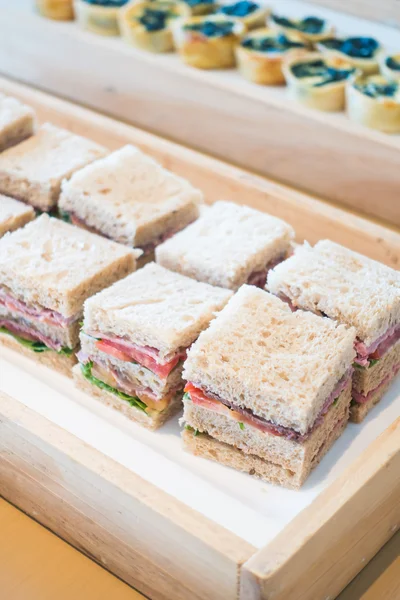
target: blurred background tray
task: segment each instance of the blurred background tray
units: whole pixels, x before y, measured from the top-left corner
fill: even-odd
[[[400,136],[392,136],[364,128],[350,122],[344,114],[328,114],[305,108],[289,99],[284,89],[259,86],[243,80],[236,71],[204,72],[183,65],[176,55],[154,55],[130,48],[120,39],[103,38],[80,30],[76,23],[58,23],[41,18],[33,12],[31,0],[20,0],[11,4],[8,0],[0,0],[1,27],[0,46],[0,72],[118,117],[172,139],[335,202],[381,219],[394,226],[400,226]],[[319,14],[332,20],[340,31],[356,34],[371,34],[384,41],[387,48],[399,46],[399,30],[349,16],[313,4],[291,0],[280,0],[267,3],[288,14]]]

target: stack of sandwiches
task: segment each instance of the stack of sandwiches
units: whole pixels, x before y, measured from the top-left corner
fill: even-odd
[[[33,208],[12,198],[7,197],[0,194],[0,238],[6,233],[16,230],[35,218],[35,213]]]
[[[40,127],[36,133],[24,141],[0,154],[0,193],[4,194],[25,202],[42,211],[50,212],[56,208],[62,180],[69,177],[77,170],[107,153],[106,149],[92,141],[46,123]]]
[[[0,152],[23,141],[34,133],[35,123],[35,113],[31,108],[14,98],[6,96],[0,93]]]
[[[232,295],[230,291],[197,282],[151,263],[86,301],[81,336],[81,350],[78,355],[80,364],[74,368],[74,378],[79,387],[104,403],[117,409],[131,419],[150,429],[157,429],[170,417],[180,410],[183,390],[182,369],[187,350],[202,330],[206,328],[217,312],[222,309]]]
[[[21,228],[0,238],[0,343],[20,352],[70,376],[79,342],[79,333],[84,301],[92,295],[133,271],[135,267],[136,253],[132,250],[71,226],[47,215],[43,215]]]
[[[128,145],[79,171],[68,181],[64,182],[59,205],[63,218],[68,218],[72,223],[129,246],[142,249],[144,257],[150,259],[157,245],[196,219],[199,213],[198,205],[202,200],[202,193],[186,181],[162,167],[151,158],[132,146]]]
[[[187,382],[184,395],[183,438],[185,447],[191,452],[290,488],[298,488],[344,430],[348,420],[351,397],[352,364],[356,354],[354,350],[355,330],[338,324],[333,320],[302,311],[292,312],[289,306],[278,298],[253,286],[243,285],[189,351],[182,375]]]
[[[269,273],[267,287],[269,291],[290,303],[292,307],[310,311],[316,314],[330,317],[341,323],[355,328],[357,336],[355,347],[357,353],[354,366],[351,419],[359,423],[380,400],[400,369],[400,273],[386,266],[330,241],[324,240],[311,247],[307,244],[298,248],[293,256]]]
[[[194,223],[156,248],[156,259],[158,263],[167,268],[203,282],[235,290],[245,283],[263,287],[269,270],[286,257],[291,250],[291,243],[294,238],[294,232],[290,225],[279,219],[245,206],[219,200]]]

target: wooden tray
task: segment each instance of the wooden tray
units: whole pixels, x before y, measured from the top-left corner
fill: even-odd
[[[156,434],[144,430],[73,388],[72,382],[4,348],[0,352],[0,494],[135,587],[155,600],[317,600],[335,596],[396,531],[400,520],[400,419],[400,385],[395,385],[362,427],[351,424],[299,493],[266,485],[242,474],[186,454],[181,450],[177,422],[173,421]],[[287,217],[311,241],[327,235],[393,264],[400,254],[399,234],[242,171],[91,112],[1,79],[0,90],[25,100],[37,109],[39,116],[113,147],[134,142],[166,165],[202,187],[210,200],[223,196]]]
[[[33,12],[31,0],[20,0],[12,4],[7,0],[0,0],[2,28],[0,39],[0,72],[95,108],[257,172],[382,219],[393,225],[400,226],[400,170],[400,136],[393,136],[370,130],[352,123],[344,115],[323,113],[305,108],[287,98],[285,90],[254,85],[240,77],[236,71],[204,72],[183,65],[176,55],[157,56],[131,48],[119,39],[107,39],[80,30],[76,23],[58,23],[41,18]],[[375,35],[389,47],[398,45],[398,30],[336,13],[317,6],[293,0],[269,0],[268,4],[277,6],[281,12],[326,15],[338,24],[338,30]]]

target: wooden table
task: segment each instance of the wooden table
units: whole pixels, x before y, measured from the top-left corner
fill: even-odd
[[[101,567],[11,505],[0,499],[0,583],[1,597],[8,600],[67,600],[74,598],[89,600],[145,600],[143,596]],[[339,596],[337,600],[400,600],[400,530]]]

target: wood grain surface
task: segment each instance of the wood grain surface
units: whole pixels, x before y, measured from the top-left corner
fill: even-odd
[[[7,600],[71,600],[72,598],[90,600],[145,600],[144,596],[134,590],[76,550],[13,506],[0,499],[0,589]],[[398,532],[338,597],[337,600],[394,600],[400,597],[400,532]]]

